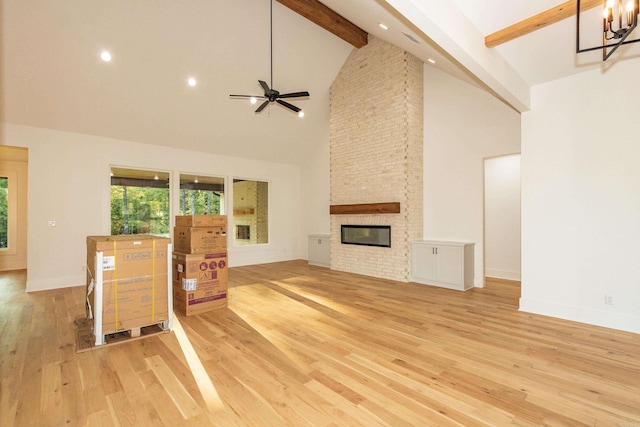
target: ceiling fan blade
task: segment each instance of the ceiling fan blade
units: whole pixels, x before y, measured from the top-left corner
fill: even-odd
[[[277,99],[276,102],[297,113],[300,111],[301,111],[301,109],[293,105],[279,99]]]
[[[269,87],[266,82],[265,82],[261,80],[259,80],[259,84],[261,85],[265,92],[268,92],[270,90]]]
[[[267,101],[265,101],[254,111],[257,113],[261,112],[269,103],[268,99]]]
[[[264,96],[260,95],[241,95],[231,94],[230,97],[239,98],[248,98],[246,99],[255,98],[264,98]]]
[[[310,97],[309,92],[305,91],[301,92],[297,92],[284,94],[280,94],[279,97],[280,98],[285,98],[304,97]]]

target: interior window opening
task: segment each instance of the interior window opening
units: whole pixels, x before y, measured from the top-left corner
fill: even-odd
[[[149,234],[170,237],[170,203],[169,176],[168,172],[111,167],[111,235],[134,234]]]
[[[246,245],[265,244],[269,243],[269,187],[268,182],[251,180],[237,179],[233,179],[233,224],[235,228],[233,235],[235,244],[241,246]]]

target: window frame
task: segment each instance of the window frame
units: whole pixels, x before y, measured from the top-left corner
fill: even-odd
[[[220,211],[219,215],[226,215],[228,210],[229,203],[228,198],[228,180],[227,176],[219,175],[213,175],[206,173],[197,173],[182,171],[178,171],[178,182],[177,187],[178,191],[177,200],[177,205],[176,209],[177,215],[183,215],[181,206],[182,188],[181,188],[183,176],[202,178],[206,179],[209,178],[222,179],[223,192],[223,196],[220,201]]]
[[[230,179],[231,187],[229,217],[231,218],[229,222],[230,228],[227,234],[233,238],[233,248],[252,248],[271,245],[272,239],[271,231],[272,229],[271,209],[272,203],[272,181],[268,179],[241,177],[243,176],[232,176]],[[235,181],[249,181],[262,182],[267,184],[267,242],[263,243],[242,243],[238,244],[237,233],[235,213]]]
[[[0,256],[11,255],[16,255],[18,252],[18,242],[17,244],[18,234],[17,230],[18,222],[17,214],[18,210],[18,173],[14,170],[0,169],[0,176],[7,179],[8,198],[7,203],[7,236],[8,244],[6,248],[0,248]]]
[[[168,186],[167,184],[168,196],[168,230],[166,234],[153,234],[155,235],[167,237],[171,237],[173,224],[172,218],[173,218],[172,212],[173,210],[172,202],[173,198],[173,192],[172,188],[173,184],[172,179],[172,172],[161,168],[151,168],[126,165],[121,165],[109,164],[108,189],[108,233],[106,234],[112,235],[112,216],[111,212],[112,208],[111,192],[113,175],[112,173],[114,169],[121,169],[139,172],[143,174],[148,173],[148,175],[157,174],[162,175],[163,181],[166,176]],[[144,234],[152,234],[150,230],[149,233],[141,233],[131,234],[129,235]]]

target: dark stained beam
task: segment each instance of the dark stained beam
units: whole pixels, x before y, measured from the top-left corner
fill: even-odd
[[[387,203],[356,204],[340,205],[330,205],[330,214],[338,214],[342,215],[347,214],[393,214],[400,213],[400,203],[396,202],[391,202]]]
[[[358,27],[317,0],[276,0],[280,3],[323,28],[358,48],[365,46],[368,41],[368,33]]]
[[[485,37],[485,45],[490,48],[494,47],[537,30],[575,15],[577,6],[576,0],[570,0],[553,8],[547,10],[496,32]],[[581,0],[581,10],[584,11],[604,4],[602,0]]]

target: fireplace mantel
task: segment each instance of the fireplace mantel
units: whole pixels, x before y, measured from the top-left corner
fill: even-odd
[[[400,213],[400,202],[391,202],[387,203],[354,204],[336,205],[330,205],[330,214],[335,215],[360,214],[396,214]]]

